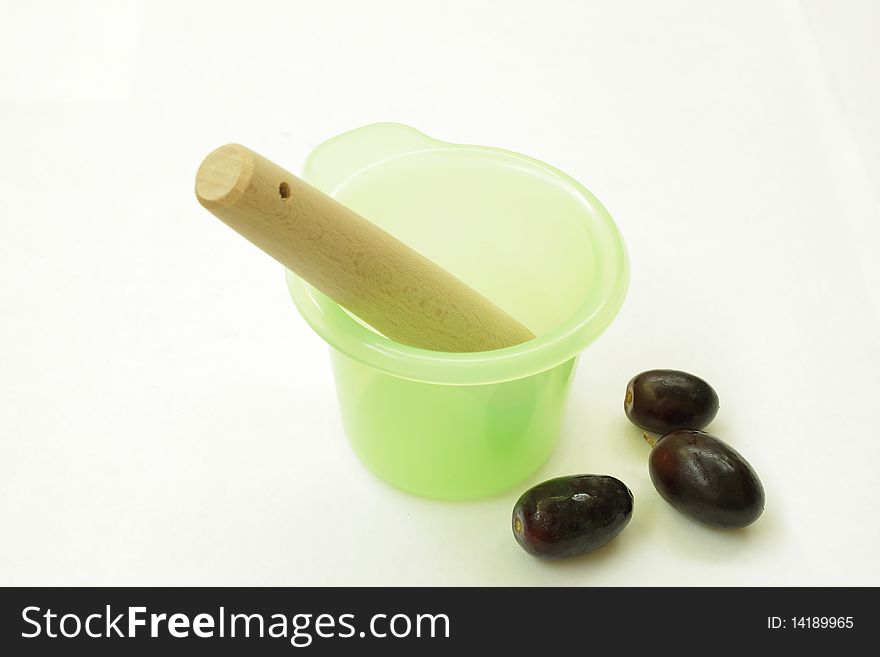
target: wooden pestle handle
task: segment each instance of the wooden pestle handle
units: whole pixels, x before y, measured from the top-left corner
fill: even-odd
[[[519,344],[535,337],[526,327],[464,283],[383,230],[314,187],[243,146],[232,144],[220,147],[207,156],[197,172],[195,191],[200,203],[221,220],[300,277],[392,340],[424,349],[452,352],[486,351]]]

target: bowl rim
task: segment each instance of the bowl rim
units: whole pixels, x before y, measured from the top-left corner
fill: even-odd
[[[332,300],[287,269],[287,284],[292,299],[306,321],[331,347],[357,361],[391,375],[419,382],[452,385],[483,385],[521,378],[545,371],[574,358],[606,329],[622,306],[629,285],[629,261],[622,235],[608,212],[593,194],[569,175],[539,160],[507,150],[482,146],[441,142],[425,136],[424,148],[415,147],[374,161],[353,171],[326,193],[336,196],[347,183],[366,170],[392,159],[433,150],[453,150],[514,161],[551,177],[578,198],[584,208],[584,222],[595,245],[594,276],[611,278],[611,283],[600,298],[586,300],[570,317],[550,331],[530,341],[498,350],[466,353],[432,351],[397,343],[363,325]],[[336,137],[318,146],[313,155],[325,145],[340,139]]]

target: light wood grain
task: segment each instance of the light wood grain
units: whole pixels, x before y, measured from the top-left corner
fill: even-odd
[[[468,352],[493,350],[522,343],[535,337],[528,329],[472,288],[366,219],[280,167],[241,145],[229,144],[214,151],[205,158],[197,174],[195,192],[201,204],[236,231],[299,276],[389,338],[401,343],[435,351]]]

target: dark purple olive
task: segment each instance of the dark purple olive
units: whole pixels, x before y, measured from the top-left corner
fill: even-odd
[[[643,372],[631,379],[627,386],[624,404],[625,412],[630,421],[644,430],[661,434],[678,429],[704,429],[715,417],[719,408],[718,396],[709,384],[698,377],[682,371],[660,369]]]
[[[757,475],[748,462],[736,451],[713,435],[698,430],[678,430],[663,435],[654,445],[649,457],[649,471],[653,484],[662,497],[679,511],[706,524],[722,528],[741,528],[753,523],[763,512],[765,500],[763,487]]]
[[[604,545],[618,534],[630,521],[633,509],[633,497],[627,486],[614,477],[599,475],[573,475],[548,480],[526,491],[519,499],[514,507],[512,520],[514,536],[523,549],[534,556],[549,558],[561,558],[590,552]]]

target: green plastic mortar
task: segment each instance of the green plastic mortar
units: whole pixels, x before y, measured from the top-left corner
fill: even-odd
[[[291,272],[286,272],[290,294],[303,317],[329,345],[344,428],[350,444],[363,463],[380,478],[410,493],[447,500],[473,499],[510,489],[536,471],[550,454],[559,436],[565,401],[578,354],[609,325],[622,304],[628,284],[629,267],[624,243],[608,212],[590,192],[566,174],[532,158],[499,149],[437,141],[408,126],[383,122],[351,131],[320,144],[308,157],[302,178],[369,219],[461,279],[530,328],[539,337],[517,346],[488,352],[449,353],[424,350],[396,343],[372,330]]]

